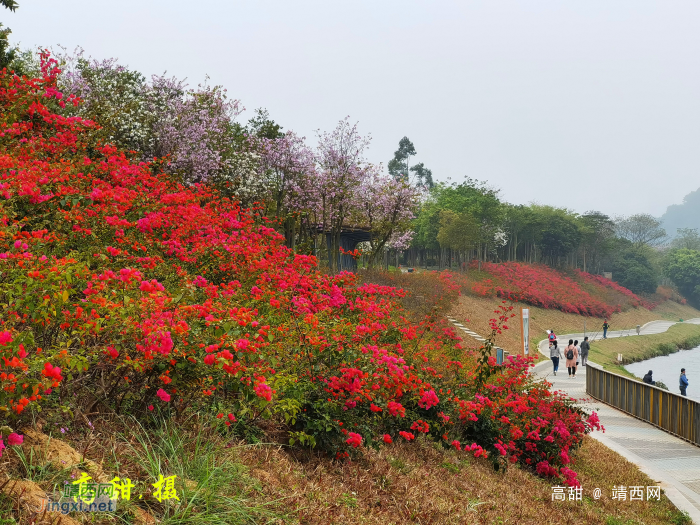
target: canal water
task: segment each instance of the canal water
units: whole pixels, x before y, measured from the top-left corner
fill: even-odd
[[[679,385],[680,368],[685,368],[689,384],[687,391],[687,397],[700,401],[700,347],[697,347],[689,350],[682,350],[672,354],[665,356],[656,357],[648,360],[630,364],[625,366],[625,369],[637,376],[641,379],[649,370],[653,370],[653,379],[656,381],[661,381],[666,384],[671,392],[680,394]]]

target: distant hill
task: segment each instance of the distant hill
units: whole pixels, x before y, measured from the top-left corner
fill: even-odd
[[[700,231],[700,188],[685,196],[682,204],[676,204],[668,206],[666,213],[661,217],[662,225],[670,237],[675,237],[678,228],[696,228]]]

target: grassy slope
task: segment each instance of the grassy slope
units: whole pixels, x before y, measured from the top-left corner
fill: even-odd
[[[146,430],[126,420],[100,421],[92,432],[86,425],[60,437],[100,465],[105,477],[128,476],[137,486],[135,493],[146,493],[158,472],[177,475],[177,489],[182,503],[180,510],[157,503],[151,496],[120,503],[117,516],[105,514],[78,515],[74,518],[94,525],[145,523],[135,517],[147,511],[164,525],[189,524],[197,525],[249,523],[322,524],[453,524],[474,523],[571,524],[683,523],[681,516],[664,495],[660,502],[618,502],[610,499],[613,485],[655,485],[633,465],[589,437],[576,456],[576,466],[583,488],[583,502],[552,502],[551,484],[515,467],[504,473],[494,472],[487,462],[453,450],[444,450],[424,440],[415,445],[399,444],[368,452],[354,462],[334,462],[304,452],[275,445],[248,445],[228,441],[216,432],[199,428],[195,419],[170,427],[155,422]],[[33,456],[31,469],[22,465],[14,449],[0,459],[0,468],[14,477],[32,478],[45,490],[51,490],[54,483],[61,485],[75,469],[47,468],[44,458]],[[16,517],[10,499],[0,497],[0,516]],[[590,498],[595,487],[602,489],[603,497],[597,501]]]
[[[655,484],[633,465],[591,438],[587,438],[578,456],[577,466],[586,498],[581,502],[552,502],[551,484],[514,467],[503,473],[495,473],[485,461],[467,457],[457,452],[440,450],[426,443],[419,447],[397,445],[370,453],[361,461],[342,465],[324,461],[301,462],[280,450],[249,450],[240,457],[263,482],[264,491],[268,498],[287,497],[286,504],[303,524],[358,523],[385,525],[406,523],[439,524],[486,523],[551,524],[669,523],[680,515],[665,498],[660,502],[616,502],[610,499],[612,486],[621,484],[646,486]],[[595,487],[600,487],[605,495],[598,502],[590,498]]]

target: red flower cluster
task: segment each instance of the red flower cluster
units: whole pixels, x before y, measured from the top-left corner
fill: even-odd
[[[482,263],[482,269],[494,278],[473,284],[472,291],[481,296],[495,296],[549,309],[557,309],[570,313],[602,318],[609,317],[612,313],[621,311],[625,306],[651,308],[655,305],[642,299],[629,290],[610,280],[577,270],[570,276],[545,265],[509,262],[505,263]],[[604,297],[606,302],[602,301],[595,297]]]

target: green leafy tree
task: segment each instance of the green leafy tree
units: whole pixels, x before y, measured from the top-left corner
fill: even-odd
[[[270,119],[269,112],[263,108],[259,108],[255,110],[255,116],[249,120],[247,128],[247,134],[266,139],[273,140],[282,138],[284,135],[283,128],[277,123]]]
[[[451,210],[446,209],[440,211],[440,227],[437,236],[437,240],[441,246],[453,249],[459,251],[467,251],[473,249],[478,241],[480,233],[478,223],[469,212],[458,213]]]
[[[416,155],[415,147],[408,137],[404,137],[400,140],[398,150],[394,153],[394,157],[389,162],[387,166],[388,168],[389,174],[398,179],[408,179],[410,170],[409,165],[410,156],[411,157]]]
[[[0,0],[0,5],[1,5],[13,12],[19,7],[16,1],[14,0]]]
[[[433,188],[434,184],[432,174],[432,170],[425,168],[424,163],[421,162],[411,167],[410,170],[411,172],[415,173],[416,179],[419,185],[429,188]]]
[[[582,258],[583,270],[597,273],[601,271],[601,266],[604,259],[611,251],[613,247],[613,241],[615,237],[615,225],[609,216],[597,211],[590,211],[580,217],[579,222],[579,226],[581,234],[581,244],[580,246]]]
[[[693,250],[700,250],[700,236],[697,228],[677,228],[677,235],[671,243],[671,247],[676,249],[685,248]]]
[[[612,272],[614,281],[636,293],[654,293],[658,285],[660,273],[654,260],[657,251],[647,246],[635,246],[630,240],[617,238],[614,248],[614,256],[610,264],[610,268]]]
[[[17,47],[11,47],[9,41],[9,36],[11,32],[10,28],[3,28],[3,26],[0,22],[0,69],[7,68],[12,69],[11,65],[17,56]],[[14,0],[0,0],[0,5],[8,9],[13,12],[17,9],[18,5]]]
[[[394,157],[389,162],[387,166],[390,175],[398,180],[408,180],[411,173],[415,174],[416,186],[423,187],[429,189],[433,187],[434,183],[432,175],[432,171],[426,168],[422,162],[410,167],[410,158],[417,154],[414,146],[408,137],[404,137],[400,140],[398,150],[394,153]]]
[[[700,304],[700,251],[685,248],[670,251],[665,261],[664,268],[665,273],[673,282],[678,288],[681,293],[695,305]]]

